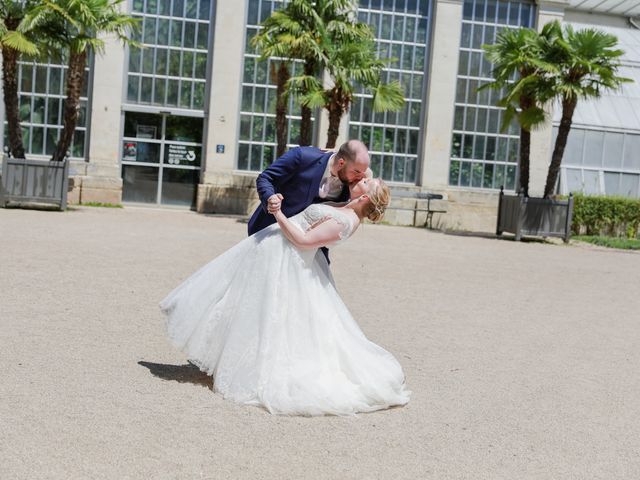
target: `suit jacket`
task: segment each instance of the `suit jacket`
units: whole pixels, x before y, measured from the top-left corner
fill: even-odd
[[[267,201],[270,196],[276,193],[283,194],[282,212],[288,217],[299,213],[311,204],[325,201],[318,197],[319,187],[328,162],[334,152],[327,152],[315,147],[297,147],[290,150],[280,157],[257,177],[256,184],[261,204],[254,213],[248,223],[248,233],[251,235],[274,223],[276,218],[267,212]],[[347,201],[349,197],[349,189],[346,185],[337,201]]]

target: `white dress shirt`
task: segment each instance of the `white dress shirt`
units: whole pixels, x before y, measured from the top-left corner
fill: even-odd
[[[343,182],[336,176],[331,173],[331,169],[335,157],[335,153],[329,160],[319,186],[319,197],[323,199],[332,200],[338,199],[343,189]]]

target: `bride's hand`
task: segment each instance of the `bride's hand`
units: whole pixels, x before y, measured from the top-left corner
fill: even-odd
[[[268,203],[267,208],[269,213],[275,215],[276,212],[280,211],[283,198],[284,198],[282,194],[278,193],[273,195],[268,199]]]

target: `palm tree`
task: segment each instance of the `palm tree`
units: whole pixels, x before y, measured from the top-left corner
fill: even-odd
[[[25,158],[25,152],[20,123],[18,85],[18,60],[22,54],[33,56],[37,55],[39,51],[37,46],[29,35],[30,29],[24,20],[29,11],[36,5],[36,1],[1,1],[0,6],[0,47],[2,54],[3,88],[4,100],[8,130],[9,153],[17,158]]]
[[[619,89],[622,84],[633,80],[616,75],[620,66],[619,58],[625,53],[617,48],[618,41],[616,36],[591,28],[587,28],[576,31],[569,25],[562,27],[557,20],[550,26],[548,39],[549,45],[547,52],[548,61],[557,63],[560,72],[552,78],[552,88],[562,107],[562,115],[545,185],[544,196],[548,197],[554,192],[574,113],[579,99],[599,98],[603,91]]]
[[[329,113],[329,121],[326,148],[334,148],[339,132],[340,123],[343,115],[348,112],[354,98],[356,84],[360,85],[373,94],[373,109],[377,112],[400,110],[404,104],[404,94],[399,82],[395,81],[387,84],[382,82],[381,77],[385,62],[376,58],[373,35],[367,26],[368,38],[341,42],[332,42],[327,44],[328,48],[326,52],[327,60],[325,68],[330,77],[331,85],[326,89],[317,78],[304,75],[292,78],[290,82],[295,88],[308,90],[308,93],[302,96],[302,102],[312,108],[324,107]]]
[[[535,30],[528,28],[513,29],[505,28],[498,34],[495,45],[482,45],[487,58],[493,65],[492,75],[494,80],[482,86],[479,90],[488,88],[505,92],[505,96],[497,101],[498,105],[506,108],[504,119],[501,129],[506,130],[515,116],[520,126],[519,179],[519,190],[527,197],[529,190],[531,130],[545,121],[544,104],[551,96],[546,74],[555,71],[554,65],[545,61],[543,54],[541,37]]]
[[[84,75],[89,53],[101,54],[104,50],[105,41],[100,36],[107,34],[114,35],[124,43],[133,43],[127,35],[137,24],[137,20],[121,12],[120,6],[125,0],[41,0],[38,7],[29,15],[29,20],[34,23],[41,23],[45,33],[45,39],[51,51],[62,51],[68,54],[68,66],[66,82],[66,97],[64,106],[63,129],[52,157],[51,161],[62,161],[72,142],[79,113],[79,104],[84,81]]]
[[[292,61],[299,60],[303,61],[303,76],[316,78],[327,63],[326,49],[328,44],[366,36],[364,25],[354,21],[356,5],[353,0],[291,0],[283,9],[273,12],[271,16],[262,23],[262,29],[251,41],[260,53],[263,60],[269,57],[276,61],[277,66],[272,63],[271,76],[273,81],[277,86],[276,115],[276,132],[278,157],[286,150],[287,126],[286,118],[289,94],[308,95],[305,84],[292,84],[287,82],[291,74],[290,65]],[[302,102],[301,106],[300,145],[310,145],[312,138],[312,109]]]

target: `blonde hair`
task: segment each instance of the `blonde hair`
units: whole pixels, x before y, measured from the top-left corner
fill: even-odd
[[[390,202],[390,188],[378,177],[371,185],[369,192],[366,194],[369,199],[369,205],[365,212],[368,219],[373,222],[379,222],[383,217],[386,209]]]

